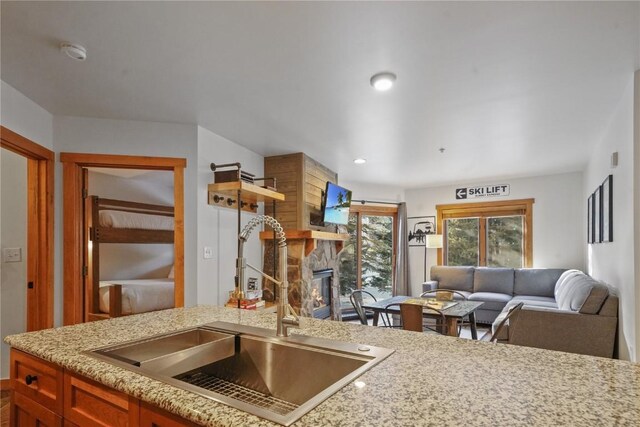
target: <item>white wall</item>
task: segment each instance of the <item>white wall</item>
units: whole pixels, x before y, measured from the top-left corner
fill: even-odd
[[[48,149],[53,150],[53,139],[52,128],[53,116],[44,109],[3,81],[0,81],[0,119],[3,126],[19,134]]]
[[[2,201],[2,213],[0,217],[0,240],[3,247],[23,247],[23,260],[26,260],[26,162],[23,158],[5,150],[1,150],[2,163],[0,167],[2,175],[0,193]],[[53,116],[4,81],[0,81],[0,123],[5,127],[48,149],[52,149],[53,144],[52,127]],[[8,334],[26,331],[26,261],[20,263],[2,265],[1,292],[0,299],[2,320],[0,333],[3,339]],[[0,357],[0,378],[9,378],[8,366],[9,362],[8,347],[2,342]],[[17,160],[12,163],[9,159]]]
[[[27,225],[26,221],[27,209],[27,159],[5,149],[0,149],[0,190],[1,194],[0,207],[0,242],[0,258],[5,248],[22,248],[22,262],[0,262],[0,333],[3,338],[8,335],[26,331],[26,308],[27,274],[26,258],[27,252]],[[2,341],[0,360],[0,379],[9,378],[9,346]]]
[[[609,174],[613,174],[613,242],[587,245],[585,240],[582,247],[587,247],[587,262],[589,275],[616,288],[620,298],[619,315],[619,357],[636,361],[640,360],[637,353],[636,330],[637,316],[635,272],[634,261],[634,197],[634,139],[633,135],[634,113],[634,83],[631,75],[621,100],[600,142],[593,151],[584,175],[584,183],[583,202]],[[613,152],[619,152],[619,165],[615,168],[610,168],[610,157]]]
[[[261,177],[264,169],[264,161],[263,157],[220,136],[202,127],[198,127],[198,184],[197,188],[198,220],[197,255],[198,283],[198,304],[224,304],[228,298],[228,292],[234,289],[235,264],[237,253],[237,210],[208,205],[207,186],[214,181],[210,163],[220,164],[238,162],[242,163],[242,169]],[[259,228],[253,233],[244,248],[244,256],[250,264],[262,269],[262,246],[258,236]],[[213,248],[213,259],[203,259],[203,253],[205,246]],[[242,213],[242,227],[256,215],[249,213]],[[245,277],[258,277],[253,271],[248,269]],[[262,205],[258,211],[262,212]]]
[[[633,182],[636,183],[640,182],[640,70],[635,72],[634,87],[634,177]],[[640,263],[637,259],[640,254],[640,221],[634,221],[634,233],[635,239],[634,245],[635,251],[634,255],[635,304],[635,342],[640,344]],[[640,185],[634,184],[634,214],[640,211]],[[640,348],[636,344],[635,353],[635,362],[640,361]]]
[[[167,277],[174,261],[174,244],[102,244],[100,248],[100,280],[131,279],[142,279]],[[142,174],[129,177],[97,172],[90,169],[89,174],[89,195],[96,195],[102,198],[106,198],[170,206],[174,206],[174,196],[173,173],[169,171],[140,171]],[[133,172],[127,169],[127,173]]]
[[[506,197],[490,197],[468,201],[489,201],[534,198],[533,213],[533,266],[543,268],[570,268],[585,269],[583,246],[586,230],[584,217],[586,204],[583,200],[582,172],[485,182],[474,182],[430,188],[406,190],[405,197],[409,216],[436,216],[436,205],[462,202],[455,199],[455,190],[460,187],[490,184],[510,184],[510,195]],[[420,293],[423,279],[424,248],[410,247],[411,284],[414,295]],[[436,265],[436,249],[428,250],[427,267],[427,281],[429,278],[429,270],[432,265]]]
[[[197,126],[177,124],[55,116],[53,124],[54,146],[56,152],[75,152],[103,154],[179,157],[188,159],[185,171],[184,200],[185,224],[185,306],[195,305],[197,298],[196,249],[196,227],[197,217],[196,200],[197,182],[196,178],[197,166]],[[59,162],[56,169],[55,205],[56,209],[55,229],[56,263],[55,317],[57,324],[62,324],[62,168]]]
[[[339,185],[352,191],[352,199],[359,200],[366,200],[388,202],[400,202],[405,200],[405,190],[399,187],[383,185],[373,185],[365,183],[352,181],[339,180]]]

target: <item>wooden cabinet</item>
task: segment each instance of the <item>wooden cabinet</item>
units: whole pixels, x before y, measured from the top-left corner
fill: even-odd
[[[63,380],[63,372],[62,368],[38,358],[16,350],[11,350],[10,359],[10,370],[12,390],[29,399],[33,400],[51,411],[58,414],[62,414],[62,400],[63,392],[62,388]]]
[[[61,417],[33,400],[16,391],[12,391],[10,410],[10,422],[11,426],[28,427],[63,427],[63,421]]]
[[[110,389],[96,382],[84,378],[75,374],[66,373],[64,377],[64,419],[82,426],[138,426],[138,401],[124,393]]]
[[[188,427],[195,426],[197,425],[168,412],[162,410],[146,403],[141,402],[140,407],[140,427]]]
[[[66,372],[59,366],[17,350],[11,349],[11,376],[12,390],[10,408],[10,425],[14,427],[28,427],[39,426],[46,427],[105,426],[154,426],[161,427],[196,426],[193,423],[146,403],[141,403],[138,399],[72,372]]]

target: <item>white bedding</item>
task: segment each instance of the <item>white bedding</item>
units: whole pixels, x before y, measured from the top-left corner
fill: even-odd
[[[99,213],[99,221],[101,226],[106,227],[130,229],[167,230],[174,230],[174,218],[169,216],[156,215],[110,210],[101,210]]]
[[[116,284],[122,285],[122,314],[134,314],[157,310],[172,308],[174,307],[174,279],[166,278],[160,278],[156,279],[118,280],[100,281],[100,312],[109,313],[109,297],[108,286]]]

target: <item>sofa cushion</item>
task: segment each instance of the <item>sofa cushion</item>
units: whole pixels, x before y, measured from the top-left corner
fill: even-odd
[[[608,287],[583,273],[569,276],[557,294],[558,309],[577,311],[584,314],[597,314],[609,294]]]
[[[510,268],[488,268],[476,268],[474,275],[474,292],[493,292],[512,295],[514,287],[514,269]]]
[[[497,293],[491,292],[477,292],[469,295],[469,301],[480,301],[485,303],[480,307],[485,310],[490,310],[501,311],[504,307],[512,298],[512,296],[508,294]]]
[[[524,295],[513,297],[513,299],[506,305],[509,307],[517,304],[521,302],[528,306],[537,306],[544,307],[557,308],[557,304],[554,298],[547,297]]]
[[[442,288],[473,292],[473,279],[475,267],[457,266],[433,266],[431,269],[431,280],[435,280],[439,282],[437,287]]]
[[[554,291],[554,297],[557,301],[559,294],[563,291],[564,287],[569,280],[573,277],[577,275],[584,274],[581,270],[571,269],[564,272],[559,278],[556,283]]]
[[[555,286],[559,278],[566,269],[543,269],[526,268],[522,269],[516,269],[514,273],[514,295],[527,295],[553,297]]]

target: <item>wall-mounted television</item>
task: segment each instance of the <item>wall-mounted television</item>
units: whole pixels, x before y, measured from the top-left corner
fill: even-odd
[[[343,225],[347,225],[349,218],[349,209],[351,204],[352,192],[344,188],[330,182],[327,182],[323,203],[323,222],[327,223]]]

